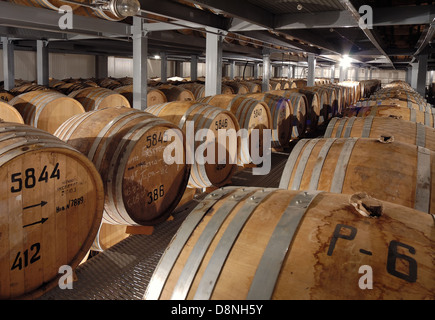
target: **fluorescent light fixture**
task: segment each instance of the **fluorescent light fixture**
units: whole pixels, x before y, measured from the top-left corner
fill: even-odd
[[[154,59],[160,59],[162,58],[158,55],[154,55]]]
[[[347,55],[343,55],[340,62],[340,66],[347,68],[351,66],[351,58]]]

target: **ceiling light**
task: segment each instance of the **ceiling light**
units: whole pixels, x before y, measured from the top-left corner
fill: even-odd
[[[340,66],[347,68],[351,66],[351,58],[347,55],[343,55],[343,57],[342,57],[340,62]]]

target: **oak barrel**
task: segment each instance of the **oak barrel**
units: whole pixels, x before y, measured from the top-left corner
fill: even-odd
[[[169,102],[164,104],[148,107],[145,111],[171,122],[178,126],[189,139],[187,149],[191,157],[191,164],[195,160],[192,166],[189,182],[189,187],[196,188],[221,187],[230,182],[231,178],[237,170],[237,160],[240,149],[240,139],[236,134],[239,129],[238,121],[230,111],[203,103],[189,102]],[[220,129],[223,130],[234,130],[234,134],[224,138],[224,145],[220,144],[218,133]],[[213,133],[213,137],[205,136],[206,142],[196,137],[201,129],[208,130]],[[205,158],[206,163],[202,164],[196,159],[197,153]],[[213,159],[208,159],[208,150],[210,147],[214,153]],[[200,152],[203,147],[207,149]],[[188,131],[193,129],[193,133]],[[223,152],[218,149],[222,148]]]
[[[364,118],[348,117],[340,118],[333,118],[330,122],[325,133],[324,138],[347,138],[351,137],[360,138],[369,138],[390,137],[396,141],[415,145],[427,148],[435,152],[435,129],[431,127],[422,124],[391,117],[377,117],[371,116]]]
[[[10,122],[24,124],[24,121],[20,113],[12,106],[6,102],[4,102],[0,100],[0,121],[5,122]]]
[[[257,147],[261,153],[263,146],[263,130],[272,129],[272,120],[270,110],[266,103],[241,95],[214,95],[197,100],[198,102],[205,103],[231,111],[235,116],[239,124],[240,128],[246,131],[246,137],[242,137],[239,164],[246,165],[251,163],[251,146],[253,145]],[[259,129],[259,142],[251,141],[252,129]]]
[[[290,101],[280,96],[267,93],[254,93],[246,95],[246,96],[266,103],[269,107],[273,121],[272,134],[272,147],[279,149],[284,148],[289,146],[291,138],[292,133],[291,126],[293,114],[293,108]]]
[[[3,209],[0,212],[0,249],[1,253],[0,266],[0,299],[34,299],[58,285],[60,266],[67,265],[74,270],[87,254],[95,237],[102,218],[104,201],[104,190],[101,178],[91,161],[72,147],[44,131],[27,125],[5,122],[0,124],[0,174],[2,185],[0,204]]]
[[[164,86],[159,86],[155,88],[159,90],[165,95],[168,102],[177,101],[195,101],[195,97],[193,93],[189,90],[181,87],[182,86],[177,86],[169,85],[171,86],[163,85]]]
[[[230,187],[215,191],[209,195],[192,210],[164,252],[152,276],[144,295],[144,299],[207,300],[377,300],[401,299],[433,300],[435,296],[435,284],[433,259],[435,240],[432,217],[419,211],[371,198],[364,194],[349,195],[272,189]],[[370,266],[372,290],[363,290],[368,283],[368,271],[360,272],[363,267]]]
[[[9,102],[11,105],[19,111],[25,123],[53,134],[61,124],[74,115],[85,113],[85,110],[80,102],[56,91],[31,91],[17,96]]]
[[[386,105],[379,105],[377,106],[362,107],[358,107],[348,108],[343,110],[343,116],[348,117],[353,117],[353,116],[365,118],[370,116],[385,117],[392,117],[426,125],[426,126],[435,127],[435,114],[432,114],[414,109],[405,108],[401,108],[396,106]]]
[[[154,88],[148,87],[147,94],[147,107],[157,104],[159,104],[167,102],[167,98],[163,92],[159,90]],[[125,85],[127,86],[122,86],[115,89],[113,90],[116,92],[122,95],[129,101],[131,107],[133,104],[133,85]]]
[[[280,90],[278,91],[268,91],[267,93],[280,96],[284,98],[289,100],[293,107],[293,114],[291,126],[292,130],[292,138],[297,139],[306,132],[307,128],[307,123],[309,108],[308,101],[305,95],[291,90]]]
[[[231,88],[234,93],[235,94],[239,94],[241,95],[250,93],[248,86],[238,81],[226,81],[221,84]]]
[[[131,107],[129,101],[122,95],[112,90],[106,88],[96,87],[90,87],[82,89],[73,92],[69,94],[69,97],[73,98],[80,102],[84,106],[85,111],[89,111],[101,109],[111,107]]]
[[[8,102],[14,98],[14,95],[13,95],[7,91],[0,91],[0,101]]]
[[[369,100],[363,102],[363,106],[389,105],[394,105],[399,107],[419,110],[425,112],[432,113],[432,108],[427,106],[427,102],[417,102],[413,100],[409,99],[404,99],[392,97],[393,98],[381,95],[376,96],[372,96]]]
[[[166,220],[179,201],[187,185],[190,169],[185,160],[185,151],[184,136],[180,129],[171,123],[148,113],[135,109],[123,107],[113,107],[89,112],[73,117],[67,121],[56,131],[55,135],[84,154],[93,162],[100,173],[105,187],[105,210],[102,221],[111,224],[136,225],[152,225]],[[180,158],[179,165],[175,162],[171,163],[164,155],[166,149],[174,140],[177,144]],[[165,142],[165,134],[168,129],[174,134],[175,138]]]
[[[424,212],[435,213],[435,195],[432,191],[435,186],[435,163],[434,152],[426,148],[394,141],[388,137],[380,137],[379,139],[365,138],[340,138],[301,140],[295,147],[290,155],[282,175],[279,187],[284,189],[295,190],[318,190],[330,192],[351,194],[357,192],[365,192],[375,198],[413,208]]]
[[[180,84],[179,86],[192,92],[195,98],[195,100],[202,98],[204,98],[205,94],[205,86],[204,84],[196,83],[188,83],[184,84]]]

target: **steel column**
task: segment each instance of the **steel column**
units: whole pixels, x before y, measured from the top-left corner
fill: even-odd
[[[4,89],[6,90],[10,90],[15,87],[15,81],[14,58],[14,45],[11,40],[10,40],[6,37],[2,37],[1,40],[2,40],[3,50],[3,62],[4,84]]]
[[[191,81],[196,81],[198,78],[198,57],[197,55],[193,55],[191,56],[190,73]]]
[[[334,82],[335,78],[335,69],[336,69],[335,65],[332,65],[330,69],[331,70],[330,79],[331,77],[331,82]]]
[[[416,88],[417,92],[424,97],[425,95],[426,82],[427,76],[428,56],[427,54],[423,54],[417,57],[419,58],[418,64],[417,85]]]
[[[42,85],[47,86],[49,83],[49,60],[48,45],[48,41],[41,40],[37,40],[37,58],[36,62],[37,68],[37,81],[38,85]]]
[[[263,55],[263,72],[262,87],[262,91],[265,92],[269,91],[269,83],[271,71],[270,54],[270,52],[264,52]]]
[[[165,83],[166,81],[167,83],[167,56],[166,52],[162,52],[160,53],[161,61],[161,75],[160,73],[161,82]]]
[[[222,81],[222,37],[218,34],[216,29],[214,32],[207,32],[206,39],[206,67],[205,96],[209,96],[216,95],[221,93]]]
[[[95,57],[96,61],[96,78],[107,78],[108,76],[108,56],[101,56],[99,55]]]
[[[147,107],[147,67],[148,45],[147,33],[143,27],[143,19],[135,16],[133,19],[133,27],[132,29],[133,45],[133,108],[141,110],[145,110]]]
[[[308,57],[308,71],[307,82],[307,86],[311,87],[314,86],[315,80],[315,74],[316,62],[316,58],[313,54],[309,54]]]

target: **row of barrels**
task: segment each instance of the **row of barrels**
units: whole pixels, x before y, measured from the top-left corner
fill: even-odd
[[[131,158],[119,157],[122,154],[129,154],[131,153],[121,151],[123,147],[128,146],[127,150],[142,150],[143,155],[144,146],[152,146],[155,141],[156,145],[163,142],[160,138],[160,133],[157,132],[150,134],[142,140],[143,145],[139,145],[137,149],[131,145],[131,139],[127,137],[115,137],[117,132],[128,132],[129,137],[135,137],[134,141],[140,141],[140,134],[134,131],[142,128],[141,133],[146,132],[146,129],[142,127],[143,123],[138,123],[126,130],[123,126],[130,122],[128,113],[135,114],[135,119],[142,117],[143,113],[139,111],[126,108],[116,108],[112,109],[105,109],[91,112],[85,116],[77,116],[64,126],[59,132],[63,139],[72,143],[76,143],[76,147],[86,148],[88,145],[89,151],[83,150],[83,154],[93,155],[92,159],[96,159],[99,168],[105,168],[100,172],[105,173],[110,172],[111,176],[105,183],[105,189],[110,190],[110,194],[105,196],[105,210],[104,215],[109,222],[114,223],[125,223],[129,220],[134,220],[127,212],[127,215],[119,214],[116,210],[123,207],[126,213],[125,207],[129,206],[131,207],[140,202],[140,183],[138,183],[136,177],[141,177],[142,181],[150,179],[149,174],[151,171],[147,169],[152,164],[140,162],[141,158],[140,153],[132,154]],[[168,194],[163,183],[153,189],[147,193],[147,201],[150,205],[154,203],[154,208],[158,209],[155,203],[160,198],[168,205],[170,200],[163,197]],[[119,190],[121,185],[117,180],[122,176],[122,170],[115,173],[113,168],[119,168],[119,167],[132,174],[126,180],[132,181],[129,185],[130,189]],[[34,168],[28,168],[21,171],[25,173],[25,186],[32,186],[36,178],[32,178],[35,174]],[[16,271],[22,268],[19,252],[15,255],[13,263],[9,261],[10,266],[12,264],[12,270]],[[11,188],[11,192],[20,189],[20,183],[16,174],[10,181],[18,185]],[[165,168],[164,172],[159,172],[169,177],[180,177],[181,173],[169,172]],[[70,186],[68,182],[65,188],[59,188],[59,191],[63,191],[67,194],[73,192],[73,188],[67,190]],[[40,182],[44,182],[46,176],[44,173],[47,169],[45,165],[41,170]],[[78,200],[73,199],[71,206],[75,204],[78,206],[84,201],[82,197],[78,197]],[[179,195],[183,193],[183,186],[187,179],[184,173],[184,181],[181,185],[181,191],[179,188],[175,193]],[[61,212],[69,209],[68,205],[60,207],[56,207],[56,211]],[[107,166],[102,159],[107,159],[108,156],[111,162],[109,166],[112,170],[107,170]],[[147,115],[150,119],[147,123],[164,120],[154,118]],[[56,180],[58,171],[53,168],[51,175]],[[158,173],[152,172],[157,177],[155,181],[164,181]],[[155,150],[145,154],[148,156],[157,155],[158,151]],[[89,135],[90,130],[101,130],[96,134]],[[162,155],[154,157],[153,162],[158,162]],[[143,168],[145,171],[138,173],[137,168]],[[81,127],[82,124],[86,124],[86,119],[88,119],[87,127]],[[41,206],[48,201],[40,200]],[[100,127],[97,126],[98,120],[102,122]],[[149,213],[149,209],[139,211]],[[112,124],[117,123],[116,129]],[[32,202],[39,202],[39,198]],[[66,182],[74,179],[65,179]],[[36,250],[38,245],[32,247]],[[112,138],[115,142],[111,145]],[[174,192],[169,192],[175,197]],[[29,205],[24,208],[33,207]],[[178,201],[176,199],[172,205]],[[29,225],[35,226],[31,222]],[[120,199],[121,194],[124,198]],[[125,142],[120,144],[119,141]],[[145,178],[143,172],[145,172]]]
[[[276,299],[280,300],[301,299],[309,300],[314,299],[390,299],[431,300],[435,299],[434,256],[434,209],[432,173],[434,128],[387,116],[370,116],[365,118],[347,117],[336,117],[331,120],[323,135],[313,139],[300,139],[290,154],[281,178],[279,189],[227,187],[209,193],[187,217],[163,254],[146,289],[144,299]]]
[[[35,298],[57,285],[60,277],[59,268],[64,265],[75,269],[86,256],[98,236],[102,223],[136,226],[154,225],[166,220],[178,204],[186,189],[190,175],[191,167],[186,161],[185,137],[181,129],[170,122],[146,112],[125,107],[114,107],[90,111],[70,117],[54,134],[24,124],[0,122],[0,141],[0,171],[4,181],[1,203],[5,210],[1,211],[0,244],[3,253],[0,262],[0,295],[1,299]],[[181,159],[176,162],[166,162],[165,149],[174,142],[182,149],[177,151]],[[169,133],[172,140],[164,138]]]
[[[36,297],[57,284],[59,263],[75,268],[98,236],[102,223],[117,225],[154,225],[165,220],[179,202],[188,185],[204,183],[192,177],[191,172],[196,172],[198,177],[210,180],[215,184],[225,183],[238,163],[218,168],[206,165],[190,166],[186,164],[186,152],[183,147],[181,163],[169,165],[164,160],[164,151],[169,143],[163,139],[168,129],[173,129],[175,138],[183,146],[185,142],[185,121],[193,119],[196,133],[200,128],[216,128],[216,124],[237,130],[240,123],[252,125],[250,114],[265,114],[269,126],[271,119],[268,108],[253,99],[249,99],[254,105],[237,106],[233,103],[233,111],[199,102],[177,102],[159,105],[158,117],[146,112],[126,107],[101,108],[73,115],[58,128],[53,136],[48,132],[20,124],[2,123],[7,134],[4,138],[6,145],[15,146],[16,142],[7,140],[23,136],[28,145],[17,151],[16,162],[20,164],[5,170],[5,179],[10,179],[4,191],[4,200],[10,210],[4,212],[4,221],[9,221],[9,214],[18,214],[27,218],[2,224],[3,230],[15,230],[4,233],[2,247],[9,248],[10,252],[2,261],[2,298]],[[66,247],[70,242],[81,243],[80,247],[74,246],[68,247],[68,256],[52,246],[60,240],[55,237],[62,237]],[[79,212],[87,216],[87,224],[80,227],[80,238],[75,237],[76,227],[73,222],[80,219]],[[52,140],[75,153],[69,159],[53,146]],[[20,93],[15,99],[23,95],[44,93],[39,98],[51,94],[49,90]],[[36,259],[32,262],[25,260],[31,250],[35,251]],[[75,155],[90,168],[87,172],[81,168]],[[60,220],[56,223],[57,215],[68,215],[68,221]],[[244,118],[235,118],[236,110],[243,110]],[[8,168],[12,163],[7,162],[7,156],[3,168]],[[26,202],[12,202],[16,197]],[[165,121],[164,116],[171,118],[174,122]],[[229,142],[229,146],[239,143],[235,140]],[[245,152],[250,146],[245,141]],[[61,144],[58,138],[68,144]],[[45,153],[52,154],[50,159]],[[244,98],[237,103],[242,104]],[[60,232],[67,229],[72,231]]]

